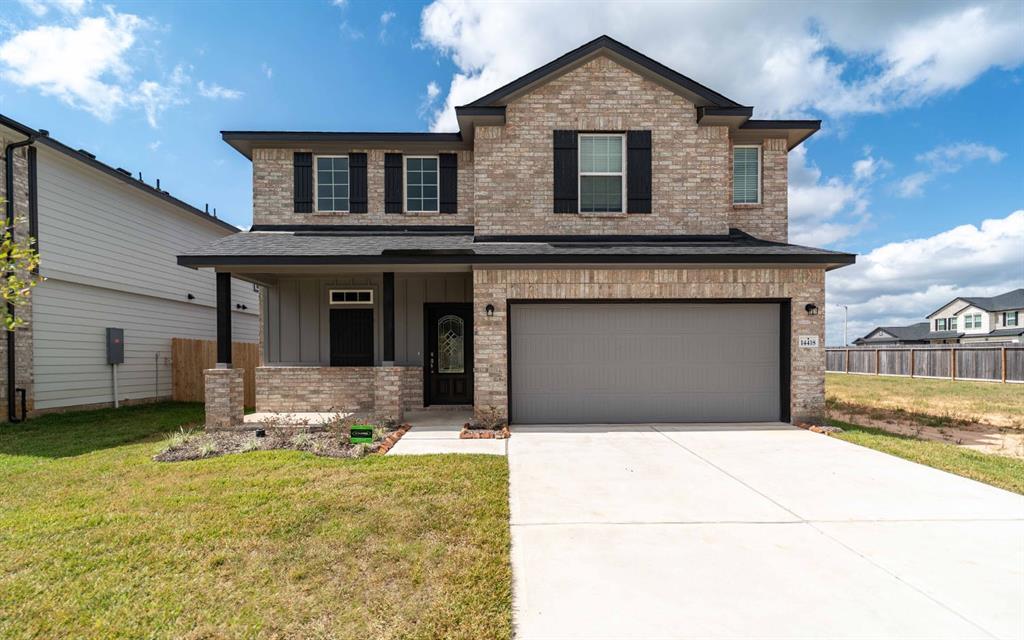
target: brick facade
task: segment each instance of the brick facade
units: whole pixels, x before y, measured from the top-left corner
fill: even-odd
[[[302,367],[270,366],[256,368],[256,410],[274,412],[342,412],[375,413],[400,420],[405,410],[422,407],[422,367]]]
[[[788,238],[788,152],[787,141],[783,139],[766,139],[762,145],[762,182],[761,203],[754,205],[732,205],[729,217],[729,226],[740,229],[758,238],[779,242],[786,242]],[[732,176],[732,152],[729,156],[729,175]]]
[[[606,299],[610,300],[657,299],[787,298],[792,300],[791,353],[791,414],[793,420],[819,421],[824,413],[824,314],[811,316],[802,309],[808,303],[814,303],[820,311],[824,309],[824,268],[761,268],[517,269],[496,269],[474,270],[474,366],[476,411],[494,407],[507,414],[507,301],[534,299]],[[819,348],[796,348],[799,335],[818,335]],[[494,315],[488,318],[485,309],[488,304],[494,305]]]
[[[732,206],[732,144],[727,126],[698,126],[695,106],[683,97],[605,57],[598,57],[508,103],[505,126],[476,126],[474,150],[441,149],[458,154],[458,214],[384,214],[384,150],[340,147],[333,153],[367,152],[368,214],[324,213],[293,213],[293,153],[311,148],[258,148],[253,151],[253,224],[332,224],[357,225],[474,224],[478,234],[724,234],[733,226],[770,241],[785,241],[787,232],[787,146],[784,138],[767,138],[762,145],[762,204]],[[652,134],[652,214],[553,214],[553,133],[555,129],[588,130],[650,130]]]
[[[205,369],[205,395],[206,427],[214,429],[229,428],[243,423],[244,414],[244,369],[227,369]]]
[[[368,213],[294,213],[293,152],[312,151],[308,148],[274,149],[255,149],[252,154],[253,174],[253,224],[384,225],[413,225],[418,224],[441,225],[473,225],[474,199],[474,167],[472,151],[451,149],[440,152],[458,154],[458,175],[457,214],[428,213],[402,214],[384,214],[384,156],[386,152],[403,152],[399,149],[388,150],[376,149],[338,149],[337,156],[351,152],[367,152],[367,181]]]

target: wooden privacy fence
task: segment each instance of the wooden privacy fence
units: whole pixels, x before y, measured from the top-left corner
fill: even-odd
[[[216,361],[216,341],[179,338],[172,338],[172,363],[173,399],[179,401],[205,401],[205,391],[204,370],[214,368]],[[233,367],[244,369],[244,406],[249,407],[255,406],[255,370],[259,363],[258,343],[232,342]]]
[[[1024,346],[923,345],[868,348],[826,348],[826,371],[831,372],[876,375],[1005,382],[1024,382]]]

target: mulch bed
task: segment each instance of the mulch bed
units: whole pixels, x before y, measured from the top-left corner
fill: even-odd
[[[798,427],[807,430],[817,433],[825,434],[827,435],[833,433],[840,433],[844,430],[836,426],[826,425],[819,425],[803,422],[794,422],[793,424]]]
[[[180,432],[170,436],[167,448],[152,458],[156,461],[170,462],[208,458],[227,454],[266,450],[292,450],[305,451],[321,456],[335,458],[359,458],[371,454],[385,454],[409,429],[411,425],[403,424],[394,428],[386,429],[371,443],[350,443],[348,434],[328,431],[316,431],[279,428],[268,429],[257,427],[247,431]],[[256,437],[257,429],[266,433],[263,437]]]
[[[506,439],[511,436],[511,432],[507,426],[497,429],[492,429],[476,428],[472,427],[470,423],[465,423],[460,433],[460,439]]]

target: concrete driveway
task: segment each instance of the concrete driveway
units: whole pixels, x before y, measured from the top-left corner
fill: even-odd
[[[1024,638],[1024,497],[788,425],[516,427],[508,444],[516,637],[522,640],[561,638],[1005,638]]]

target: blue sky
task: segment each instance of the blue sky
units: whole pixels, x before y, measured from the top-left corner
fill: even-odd
[[[886,3],[870,4],[660,3],[627,9],[619,3],[482,3],[441,0],[431,3],[291,2],[43,2],[28,0],[0,5],[0,111],[76,147],[85,147],[104,161],[137,172],[199,207],[208,202],[224,218],[243,227],[251,223],[250,163],[219,140],[220,129],[368,130],[452,130],[451,105],[464,103],[604,32],[755,109],[755,117],[812,117],[824,119],[823,130],[790,156],[792,240],[861,253],[860,265],[829,275],[829,342],[842,338],[836,304],[850,304],[851,334],[862,333],[872,325],[912,322],[953,295],[994,293],[1024,284],[1024,212],[1024,141],[1024,15],[1021,3]]]

